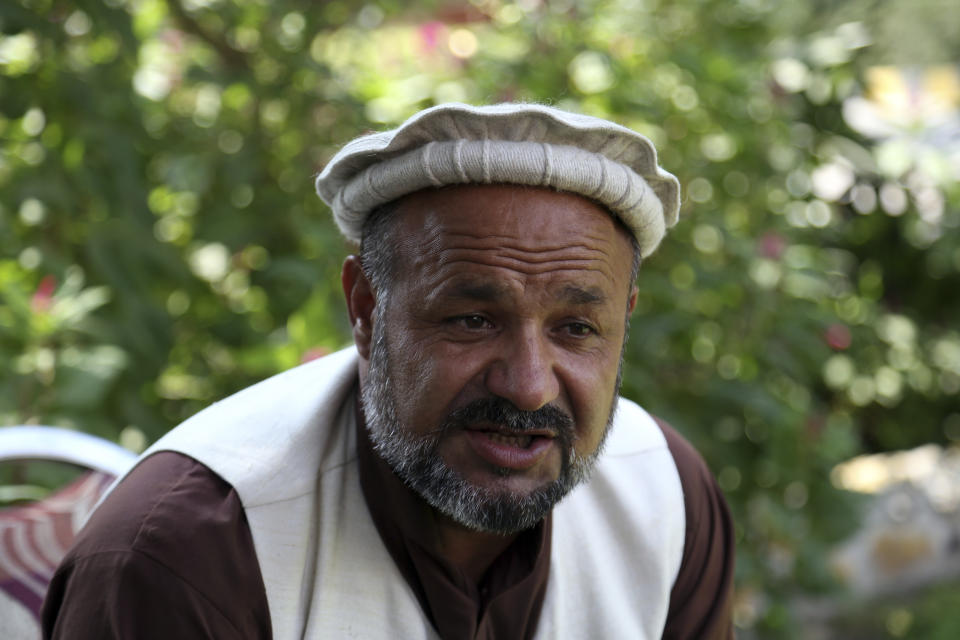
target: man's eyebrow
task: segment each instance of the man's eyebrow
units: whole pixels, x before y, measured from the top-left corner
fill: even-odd
[[[566,285],[561,289],[559,297],[563,300],[569,303],[579,305],[593,305],[605,303],[607,297],[604,291],[598,287],[591,287],[585,288],[574,285]]]

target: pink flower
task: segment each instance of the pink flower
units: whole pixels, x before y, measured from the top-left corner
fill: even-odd
[[[845,324],[838,323],[833,323],[824,331],[824,338],[830,347],[835,350],[840,351],[844,350],[850,347],[852,340],[852,336],[850,331]]]
[[[419,26],[419,33],[424,50],[428,53],[432,52],[437,46],[440,34],[445,27],[443,23],[438,21],[429,21]]]
[[[758,252],[764,257],[773,260],[779,260],[781,256],[787,247],[787,240],[780,234],[774,231],[770,231],[763,234],[760,238],[758,244]]]
[[[31,299],[31,309],[35,312],[45,312],[50,308],[54,292],[57,284],[55,276],[48,274],[42,278],[36,290]]]

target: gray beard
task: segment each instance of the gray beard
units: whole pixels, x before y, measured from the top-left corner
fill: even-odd
[[[572,448],[576,437],[573,418],[562,409],[549,405],[535,411],[521,411],[502,398],[494,397],[477,400],[449,414],[436,430],[416,436],[401,424],[396,414],[396,391],[393,386],[387,337],[382,322],[375,322],[367,377],[362,386],[361,397],[367,427],[374,449],[388,464],[399,478],[433,508],[469,529],[504,534],[513,534],[533,527],[548,514],[555,504],[590,475],[603,448],[615,413],[621,377],[619,372],[606,427],[600,443],[594,452],[582,457]],[[556,443],[560,446],[562,455],[561,470],[558,479],[525,495],[506,490],[473,485],[445,463],[437,450],[444,435],[479,421],[505,425],[514,430],[550,428],[554,430]],[[499,469],[499,474],[506,476],[513,472],[508,469]]]

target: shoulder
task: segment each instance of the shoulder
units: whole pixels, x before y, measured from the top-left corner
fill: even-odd
[[[228,637],[236,637],[239,629],[262,628],[267,609],[262,581],[244,511],[232,487],[200,463],[176,452],[161,452],[146,458],[113,489],[79,534],[52,581],[43,616],[51,629],[56,620],[94,616],[146,618],[159,613],[160,603],[175,607],[182,622],[192,619],[199,627],[233,630]]]
[[[591,477],[554,508],[551,582],[558,594],[556,601],[575,602],[583,610],[596,610],[599,616],[586,618],[603,629],[608,620],[617,620],[618,629],[605,635],[670,638],[676,640],[725,640],[726,636],[713,634],[712,630],[730,622],[723,616],[730,598],[733,539],[722,498],[703,460],[678,433],[629,400],[620,399],[607,443]],[[699,584],[698,577],[710,578]]]
[[[233,488],[204,466],[187,456],[172,452],[160,452],[141,460],[110,493],[94,513],[78,536],[73,553],[94,553],[122,549],[149,548],[159,534],[164,533],[169,525],[175,523],[182,525],[187,516],[192,523],[205,518],[211,506],[229,504]]]
[[[197,460],[233,486],[247,510],[260,505],[276,503],[311,494],[315,489],[315,472],[336,467],[347,462],[351,453],[352,433],[339,429],[345,414],[352,412],[352,400],[357,381],[357,352],[351,347],[272,376],[208,407],[174,428],[153,444],[149,452],[176,451]]]
[[[655,419],[663,434],[677,469],[682,489],[686,524],[683,557],[672,591],[667,623],[663,637],[680,639],[691,638],[716,640],[732,638],[732,615],[734,548],[734,536],[732,520],[724,497],[707,465],[697,451],[672,427],[661,419]]]

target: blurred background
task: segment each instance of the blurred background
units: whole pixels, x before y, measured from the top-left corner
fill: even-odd
[[[417,110],[441,102],[538,101],[611,119],[648,135],[661,151],[661,163],[685,185],[681,222],[640,272],[640,295],[626,356],[624,394],[670,421],[703,452],[733,507],[738,539],[736,622],[740,638],[958,638],[960,632],[960,12],[948,0],[562,0],[331,1],[258,0],[4,0],[0,13],[0,425],[47,424],[93,433],[138,452],[182,420],[241,387],[350,343],[338,276],[347,248],[313,190],[312,178],[344,142],[366,131],[392,127]]]

